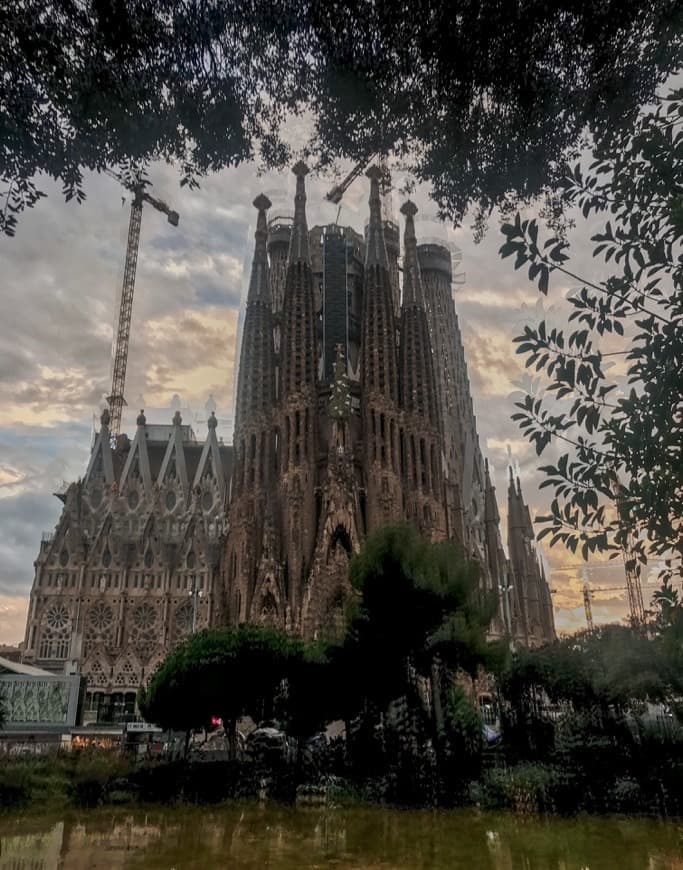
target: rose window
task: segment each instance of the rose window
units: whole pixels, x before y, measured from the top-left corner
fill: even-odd
[[[135,625],[138,629],[143,630],[151,628],[156,621],[156,610],[149,604],[142,604],[136,608],[133,615]]]
[[[188,631],[192,628],[193,612],[192,606],[189,602],[180,606],[176,612],[175,619],[176,627],[179,631],[184,632]]]
[[[100,631],[109,627],[113,621],[113,609],[103,601],[99,601],[94,604],[90,612],[90,621],[92,625],[96,630]]]
[[[68,624],[70,616],[68,608],[65,605],[59,604],[51,607],[46,614],[46,622],[51,629],[58,630],[65,628]]]

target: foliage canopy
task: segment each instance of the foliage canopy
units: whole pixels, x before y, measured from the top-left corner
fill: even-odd
[[[578,165],[564,177],[565,197],[579,208],[585,219],[598,219],[603,226],[592,235],[594,257],[603,258],[608,277],[581,277],[572,266],[568,243],[557,238],[543,239],[536,221],[517,219],[501,228],[507,239],[501,248],[502,257],[515,255],[515,268],[526,266],[541,292],[547,294],[551,276],[579,282],[579,288],[569,295],[571,330],[543,321],[517,337],[517,351],[542,378],[542,388],[523,398],[514,417],[540,455],[551,444],[559,454],[557,461],[541,468],[554,497],[541,534],[587,556],[597,550],[627,553],[628,559],[666,558],[665,578],[683,570],[683,409],[681,387],[683,376],[683,90],[664,98],[630,129],[597,148],[590,168]]]
[[[492,651],[486,636],[496,603],[480,595],[476,567],[465,560],[453,543],[433,544],[422,538],[411,525],[397,524],[382,527],[372,534],[351,564],[351,581],[360,594],[359,605],[342,646],[330,651],[330,656],[337,669],[337,684],[340,689],[339,702],[355,713],[368,701],[382,708],[405,692],[409,668],[422,677],[429,678],[436,658],[452,670],[462,669],[475,673],[480,665],[486,663]]]
[[[601,139],[630,120],[680,58],[681,6],[673,0],[609,3],[478,3],[436,4],[422,0],[384,4],[298,0],[253,0],[249,3],[212,0],[137,0],[68,2],[17,0],[0,8],[0,177],[4,188],[1,230],[13,233],[18,213],[42,196],[34,177],[42,172],[60,181],[67,198],[83,199],[82,171],[114,168],[125,178],[152,160],[166,160],[179,166],[183,183],[195,183],[198,176],[258,156],[266,166],[282,166],[291,158],[286,132],[293,115],[307,114],[314,124],[306,150],[324,167],[340,157],[363,160],[378,152],[394,152],[421,179],[433,183],[435,199],[445,214],[457,220],[473,200],[486,208],[510,198],[536,196],[560,177],[562,167],[589,128]]]
[[[278,630],[262,626],[242,625],[236,628],[207,629],[192,636],[172,650],[153,675],[147,688],[140,693],[139,706],[146,719],[169,729],[188,730],[208,727],[212,717],[220,717],[228,724],[247,714],[257,721],[270,711],[280,683],[285,677],[291,660],[300,654],[301,641]]]

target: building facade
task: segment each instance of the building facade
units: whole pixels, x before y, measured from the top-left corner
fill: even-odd
[[[133,709],[137,689],[176,642],[200,626],[263,621],[313,638],[337,633],[353,593],[348,578],[349,561],[367,535],[386,522],[408,521],[431,540],[454,539],[479,568],[482,587],[498,596],[499,608],[491,626],[492,635],[510,634],[519,643],[537,645],[555,637],[551,597],[534,548],[533,526],[517,480],[508,489],[507,554],[503,545],[496,494],[479,442],[461,335],[453,299],[450,251],[438,244],[419,244],[415,230],[416,205],[405,202],[402,259],[398,225],[382,218],[379,168],[370,168],[369,222],[364,234],[336,225],[308,228],[306,212],[305,165],[295,165],[296,189],[293,219],[268,219],[269,199],[258,196],[254,252],[244,320],[236,392],[233,446],[218,442],[215,414],[208,416],[206,440],[200,444],[177,410],[171,425],[149,425],[141,411],[133,440],[123,436],[112,446],[105,410],[85,475],[59,496],[65,505],[55,532],[45,536],[37,558],[24,646],[24,661],[53,672],[80,672],[87,678],[86,718],[112,719]]]
[[[137,691],[172,646],[196,627],[207,626],[217,619],[219,571],[233,450],[218,443],[215,416],[209,417],[206,441],[198,444],[189,426],[184,426],[179,412],[169,426],[149,426],[141,411],[133,441],[122,435],[113,449],[108,428],[110,414],[105,409],[85,476],[59,496],[65,505],[55,531],[43,537],[36,563],[24,644],[24,661],[54,673],[82,673],[87,681],[84,720],[114,721],[133,713]]]
[[[263,195],[256,200],[257,224],[238,375],[234,446],[235,460],[222,574],[227,622],[268,622],[312,637],[337,631],[352,593],[348,578],[348,562],[370,532],[388,522],[407,521],[432,540],[454,539],[479,566],[482,586],[499,598],[499,608],[490,630],[495,636],[507,633],[524,644],[539,644],[555,637],[551,598],[534,547],[531,520],[518,488],[508,499],[508,555],[503,546],[496,495],[479,442],[461,334],[452,295],[451,255],[439,244],[418,244],[414,226],[415,204],[405,202],[402,269],[398,227],[381,215],[380,169],[370,168],[369,220],[364,236],[340,225],[307,228],[304,164],[293,169],[296,179],[294,218],[267,220],[269,201]]]

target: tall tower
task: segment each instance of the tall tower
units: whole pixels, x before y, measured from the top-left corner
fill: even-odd
[[[515,587],[515,605],[518,610],[518,633],[528,646],[537,646],[555,639],[555,633],[551,595],[542,568],[539,562],[533,545],[535,537],[529,510],[523,499],[519,477],[515,483],[512,467],[510,468],[508,491],[508,546],[513,587]]]
[[[399,364],[400,401],[402,412],[402,424],[400,439],[406,503],[406,517],[424,534],[437,539],[444,538],[446,531],[443,504],[443,486],[438,398],[417,248],[414,219],[418,207],[408,200],[400,209],[405,218],[403,299],[401,309]]]
[[[365,488],[364,533],[384,523],[400,519],[403,515],[399,465],[399,423],[400,417],[394,304],[382,218],[379,184],[382,172],[374,165],[366,172],[371,182],[370,203],[370,219],[368,228],[361,323],[360,381],[361,389],[361,412],[363,439],[363,467]]]
[[[276,356],[275,375],[276,395],[279,390],[279,359],[280,349],[282,308],[286,282],[288,256],[291,234],[291,218],[275,217],[269,221],[267,246],[270,264],[270,284],[273,319],[274,348]]]
[[[439,402],[445,463],[445,488],[448,528],[448,535],[464,544],[463,509],[462,500],[464,496],[462,481],[464,470],[465,445],[464,426],[465,397],[461,395],[462,374],[459,370],[460,356],[464,360],[455,308],[451,294],[452,280],[452,268],[450,251],[446,247],[435,244],[424,244],[417,247],[425,298],[425,302],[434,358],[439,361],[435,372]]]
[[[291,234],[281,324],[279,416],[279,454],[281,529],[283,540],[287,542],[285,573],[289,611],[296,623],[300,612],[302,588],[310,567],[316,531],[316,503],[315,498],[317,455],[317,369],[318,361],[315,294],[313,285],[306,213],[305,177],[309,170],[302,161],[293,168],[296,179],[295,211]]]
[[[495,635],[512,634],[512,603],[509,599],[513,592],[500,531],[500,516],[497,503],[495,488],[492,482],[488,459],[485,463],[484,535],[485,541],[485,560],[482,566],[480,583],[486,591],[498,600],[498,610],[492,621],[491,630]]]
[[[274,475],[275,453],[275,433],[273,427],[273,413],[275,401],[275,362],[273,340],[272,303],[269,281],[266,211],[272,203],[262,194],[253,202],[258,211],[253,262],[247,301],[238,377],[234,437],[236,456],[229,513],[229,537],[226,569],[228,594],[227,609],[231,621],[240,622],[249,618],[264,532],[264,519],[268,498],[269,485]]]

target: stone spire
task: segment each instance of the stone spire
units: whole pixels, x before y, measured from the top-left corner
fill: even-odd
[[[405,218],[403,280],[403,306],[414,305],[424,308],[424,295],[417,252],[417,242],[415,233],[414,216],[418,210],[415,204],[411,201],[406,201],[400,209]]]
[[[523,523],[521,507],[521,496],[515,484],[515,474],[511,463],[508,467],[509,480],[508,485],[508,534],[510,535],[513,530],[520,529]]]
[[[274,373],[274,353],[272,333],[272,319],[267,252],[266,248],[267,238],[266,210],[271,206],[268,198],[262,194],[254,200],[254,206],[258,210],[254,252],[248,296],[240,358],[237,392],[235,430],[237,434],[258,415],[269,412],[275,400]]]
[[[309,241],[306,214],[306,201],[305,178],[309,171],[303,161],[299,161],[291,170],[296,177],[296,186],[294,216],[289,251],[289,264],[299,261],[310,262]]]
[[[109,426],[111,418],[109,408],[103,408],[100,419],[101,428],[96,438],[84,480],[88,482],[95,477],[102,477],[109,486],[115,481]]]
[[[366,250],[366,268],[371,265],[377,265],[387,270],[389,265],[384,234],[382,215],[380,187],[380,181],[382,177],[382,172],[379,166],[374,165],[367,170],[366,175],[370,180],[371,186],[369,202],[370,208],[370,216],[367,235]]]
[[[316,533],[316,503],[318,432],[317,420],[318,342],[317,336],[316,301],[310,257],[306,211],[305,177],[309,169],[300,161],[293,169],[296,179],[295,213],[291,234],[281,318],[280,351],[278,463],[281,470],[278,497],[280,516],[279,526],[283,541],[287,541],[289,551],[286,563],[286,575],[289,579],[288,604],[291,613],[299,614],[303,587],[310,568]]]
[[[373,392],[384,396],[394,402],[398,402],[398,380],[396,346],[396,326],[381,212],[381,202],[379,182],[381,175],[380,167],[372,166],[366,173],[371,183],[369,203],[370,215],[366,243],[366,255],[361,324],[361,382],[363,391],[368,395]]]
[[[266,213],[271,206],[271,202],[264,194],[260,194],[253,202],[254,207],[258,210],[257,223],[255,234],[255,246],[248,295],[248,304],[258,300],[271,305],[269,281],[269,273],[267,251],[267,234],[268,236]]]
[[[311,269],[306,212],[305,176],[308,172],[306,165],[299,161],[293,169],[296,179],[295,213],[291,236],[282,317],[281,352],[281,397],[285,397],[316,386],[317,374],[317,347],[315,301]]]
[[[151,474],[146,432],[146,418],[142,408],[136,420],[137,428],[135,437],[124,466],[119,485],[121,489],[133,476],[138,475],[143,482],[146,493],[149,497],[152,493],[153,480]]]
[[[182,437],[182,417],[180,411],[176,410],[172,419],[173,431],[168,441],[167,446],[157,478],[156,484],[161,487],[173,471],[173,475],[180,484],[185,499],[189,499],[190,491]]]
[[[400,479],[400,419],[395,310],[382,220],[379,181],[382,172],[375,166],[366,171],[370,181],[370,218],[366,238],[366,256],[363,286],[361,318],[360,377],[361,391],[361,422],[364,447],[363,462],[363,473],[366,496],[365,522],[368,529],[403,518]]]
[[[401,389],[401,403],[404,411],[415,414],[427,420],[435,429],[439,428],[437,391],[428,323],[423,303],[424,299],[415,235],[414,218],[418,208],[409,200],[400,209],[406,218],[404,244],[404,287],[400,331],[399,369]]]
[[[493,524],[497,528],[500,521],[500,517],[495,492],[495,488],[492,483],[488,458],[485,458],[485,522]]]

